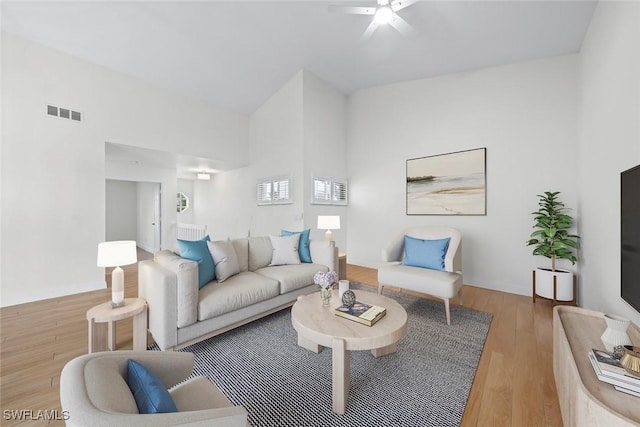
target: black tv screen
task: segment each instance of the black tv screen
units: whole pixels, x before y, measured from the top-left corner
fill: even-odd
[[[624,300],[640,313],[640,165],[621,173],[621,295]]]

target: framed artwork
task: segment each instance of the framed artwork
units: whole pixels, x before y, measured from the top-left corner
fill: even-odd
[[[486,215],[486,148],[475,149],[431,156],[406,160],[406,215]]]

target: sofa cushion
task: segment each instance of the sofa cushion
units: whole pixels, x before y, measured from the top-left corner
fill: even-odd
[[[232,239],[231,242],[233,245],[236,252],[236,255],[240,272],[249,271],[249,242],[248,238],[240,238],[236,239]]]
[[[414,238],[404,235],[404,257],[402,263],[408,266],[420,267],[443,271],[445,267],[444,259],[451,239],[449,238],[430,240]]]
[[[203,239],[195,241],[189,241],[177,239],[180,255],[181,257],[198,262],[198,281],[200,289],[215,278],[215,269],[212,258],[207,246],[206,242],[210,240],[208,235]]]
[[[240,272],[236,252],[231,241],[227,239],[226,241],[207,242],[208,249],[211,254],[215,267],[215,274],[218,282],[223,282],[228,278]]]
[[[272,259],[270,265],[295,265],[300,264],[300,260],[298,251],[298,247],[300,238],[300,234],[294,234],[287,236],[269,236],[273,250]]]
[[[151,371],[136,361],[129,359],[127,362],[127,381],[135,400],[140,414],[146,414],[169,413],[178,411],[174,401],[166,387],[158,377]]]
[[[256,270],[256,273],[277,280],[280,284],[280,294],[284,294],[291,291],[302,288],[314,283],[313,278],[318,271],[327,272],[329,268],[323,265],[303,263],[298,265],[292,265],[270,266]]]
[[[171,388],[169,391],[177,407],[180,412],[205,410],[210,409],[228,407],[234,406],[232,404],[208,378],[201,376],[196,376]]]
[[[300,232],[293,232],[285,230],[281,230],[281,235],[286,236],[294,234],[300,234],[300,239],[298,247],[299,257],[301,262],[306,263],[311,263],[312,261],[310,251],[310,247],[309,243],[310,239],[310,229],[307,229]]]
[[[222,283],[208,285],[201,289],[199,298],[198,309],[198,320],[205,320],[251,305],[278,295],[280,287],[278,281],[252,272],[243,272],[229,278]]]
[[[254,271],[257,269],[268,266],[270,264],[273,250],[270,239],[267,235],[262,237],[253,237],[249,238],[249,271]]]

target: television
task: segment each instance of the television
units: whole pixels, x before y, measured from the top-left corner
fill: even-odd
[[[636,310],[640,313],[640,165],[621,173],[621,297]]]

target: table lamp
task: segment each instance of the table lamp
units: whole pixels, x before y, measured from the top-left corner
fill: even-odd
[[[132,264],[137,262],[136,241],[113,241],[100,243],[98,247],[97,267],[115,267],[111,274],[112,280],[111,284],[112,290],[112,308],[120,307],[124,305],[124,272],[120,266]]]
[[[325,237],[327,241],[332,241],[332,229],[340,229],[340,216],[318,216],[317,229],[326,229]]]

